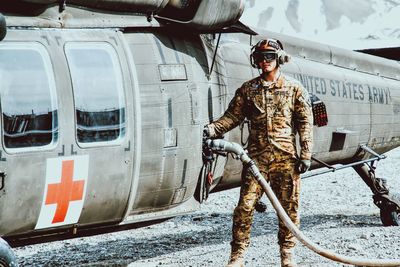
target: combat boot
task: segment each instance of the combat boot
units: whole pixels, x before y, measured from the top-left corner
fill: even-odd
[[[298,266],[295,261],[294,258],[293,252],[291,248],[282,248],[280,249],[281,261],[281,267],[298,267]]]
[[[244,259],[242,257],[234,258],[231,257],[231,259],[226,267],[244,267]]]
[[[242,247],[238,246],[232,245],[231,250],[230,259],[227,266],[225,267],[244,267],[244,255],[245,251]]]

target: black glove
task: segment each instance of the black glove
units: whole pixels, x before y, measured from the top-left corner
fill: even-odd
[[[297,164],[296,162],[296,167],[295,167],[297,172],[302,174],[303,173],[304,173],[309,169],[311,164],[311,160],[298,160]]]

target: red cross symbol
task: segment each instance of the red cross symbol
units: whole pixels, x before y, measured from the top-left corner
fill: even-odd
[[[84,180],[73,181],[74,160],[67,160],[62,162],[62,174],[60,183],[53,184],[49,184],[45,203],[46,205],[53,204],[57,204],[56,211],[52,223],[58,223],[64,221],[69,207],[69,203],[72,201],[82,200],[83,196]]]

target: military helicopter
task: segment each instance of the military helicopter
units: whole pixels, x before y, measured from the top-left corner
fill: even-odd
[[[256,32],[239,22],[244,6],[243,0],[206,1],[202,0],[98,0],[94,1],[72,0],[12,0],[0,2],[1,22],[0,62],[1,130],[0,167],[0,235],[0,265],[8,266],[13,261],[5,241],[14,246],[78,237],[133,228],[160,222],[172,217],[190,213],[198,209],[208,192],[216,192],[240,186],[241,163],[229,157],[218,156],[211,166],[215,177],[208,186],[202,174],[202,126],[222,115],[235,91],[246,80],[259,74],[251,65],[249,55],[251,45],[267,36],[281,40],[293,60],[283,66],[284,73],[300,80],[312,95],[313,109],[315,116],[313,170],[302,178],[352,166],[372,190],[374,202],[381,210],[381,219],[384,225],[400,225],[400,203],[389,192],[383,180],[375,176],[376,163],[385,157],[383,153],[400,146],[400,64],[396,61],[261,30]],[[245,143],[248,128],[242,127],[224,136],[228,140]]]

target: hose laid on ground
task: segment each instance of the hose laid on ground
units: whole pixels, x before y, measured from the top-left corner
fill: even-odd
[[[251,172],[262,187],[277,213],[280,218],[288,228],[296,237],[299,240],[307,247],[311,250],[320,255],[334,261],[358,266],[382,266],[386,267],[391,266],[400,266],[400,259],[366,259],[344,256],[323,248],[315,243],[303,234],[291,220],[281,205],[268,183],[262,175],[255,163],[247,154],[239,144],[219,139],[212,140],[210,139],[206,141],[206,145],[214,151],[222,151],[236,154],[237,156]]]

